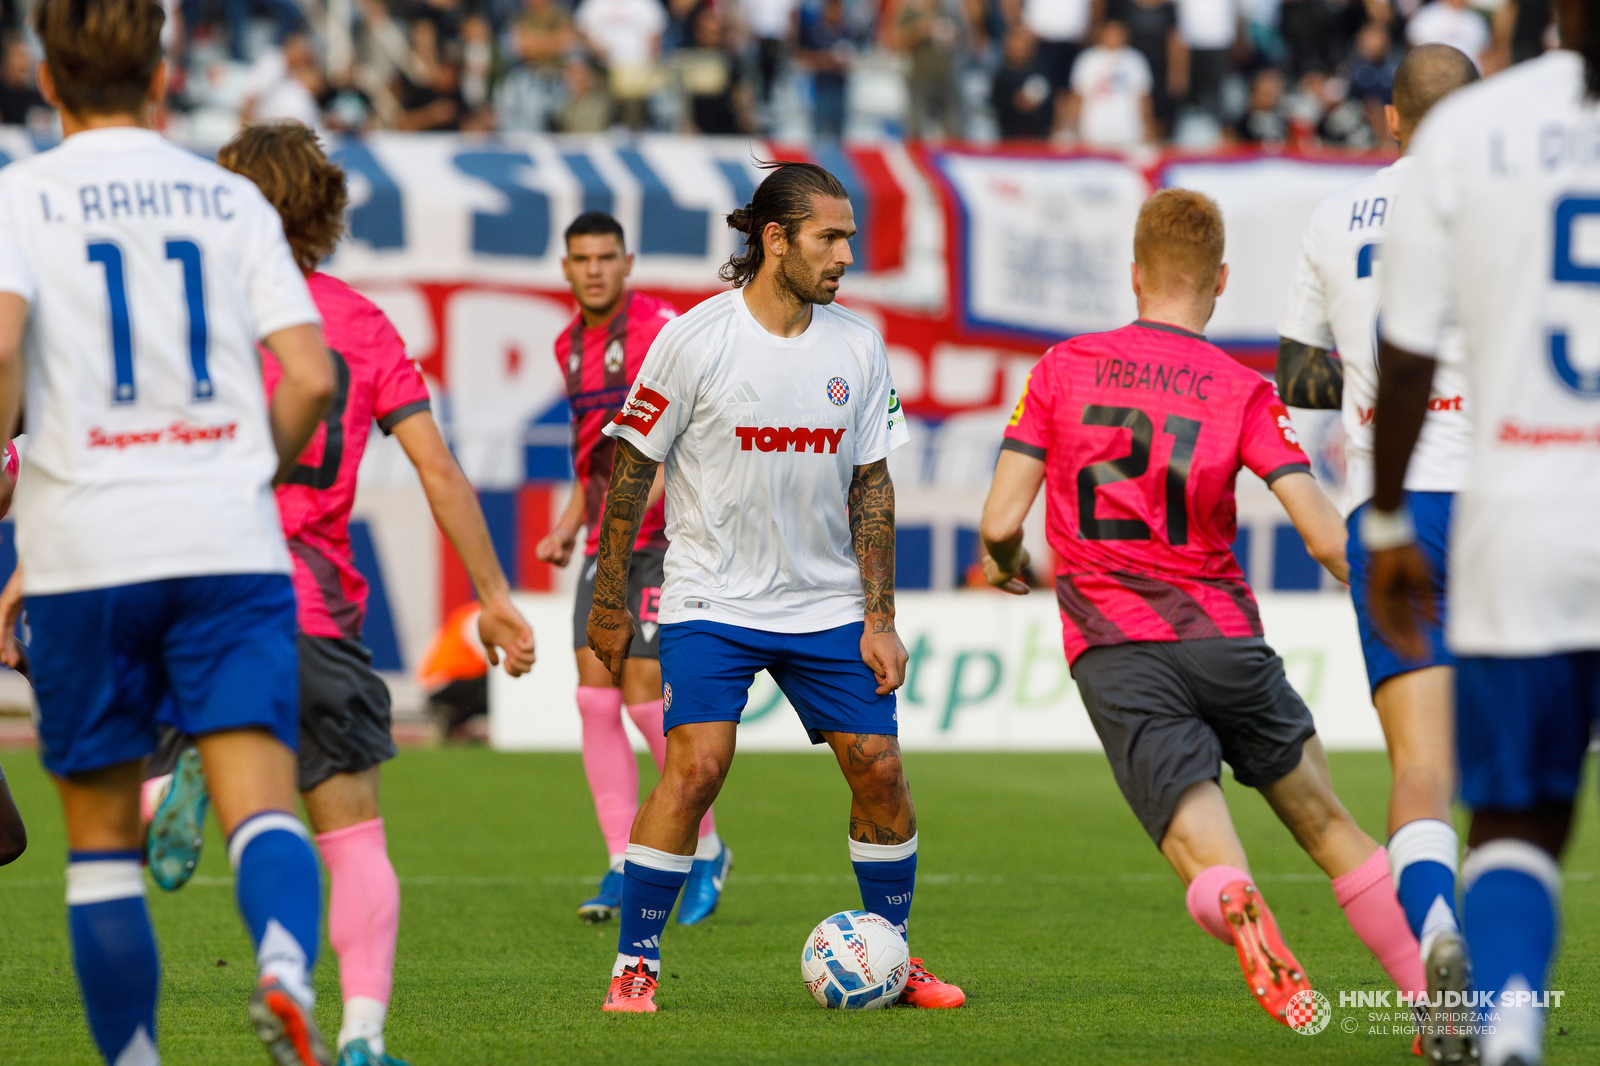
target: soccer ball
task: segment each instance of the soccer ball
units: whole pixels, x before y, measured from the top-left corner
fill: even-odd
[[[904,987],[909,971],[909,953],[906,941],[890,922],[878,915],[860,910],[836,913],[820,922],[807,938],[800,957],[802,978],[815,1000],[824,1007],[852,1010],[874,1009],[894,1003]]]

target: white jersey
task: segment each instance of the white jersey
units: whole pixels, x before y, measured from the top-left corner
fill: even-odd
[[[16,494],[18,548],[28,594],[47,594],[201,574],[286,572],[290,570],[270,481],[277,467],[255,341],[280,329],[320,321],[274,211],[251,182],[139,128],[110,128],[76,133],[56,148],[0,169],[0,290],[21,296],[30,304],[26,338],[26,419],[30,442]]]
[[[1342,419],[1345,438],[1346,483],[1342,509],[1346,516],[1372,496],[1372,424],[1378,385],[1377,336],[1384,239],[1395,212],[1398,184],[1413,162],[1406,157],[1324,200],[1318,207],[1303,238],[1298,267],[1278,331],[1281,337],[1326,350],[1337,350],[1343,366]],[[1457,492],[1465,486],[1471,443],[1471,425],[1464,376],[1453,360],[1439,365],[1424,426],[1408,467],[1405,488],[1414,491]],[[1458,329],[1448,329],[1441,336],[1440,345],[1459,347],[1462,342]]]
[[[667,555],[659,616],[662,624],[705,620],[776,632],[814,632],[863,620],[864,598],[845,500],[856,467],[879,461],[910,437],[892,382],[883,341],[869,322],[837,305],[816,305],[807,332],[796,338],[774,337],[750,314],[741,289],[714,296],[665,326],[652,345],[621,412],[604,430],[665,465]]]
[[[1600,647],[1600,138],[1600,106],[1583,102],[1583,60],[1565,51],[1545,55],[1451,94],[1424,120],[1411,148],[1415,163],[1401,178],[1401,209],[1392,225],[1383,290],[1383,336],[1396,346],[1464,368],[1474,408],[1470,476],[1453,510],[1448,638],[1452,650],[1463,655],[1532,656]],[[1466,343],[1460,350],[1439,341],[1452,321],[1459,321]]]

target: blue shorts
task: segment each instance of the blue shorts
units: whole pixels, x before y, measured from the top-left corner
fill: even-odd
[[[1417,544],[1432,570],[1435,583],[1435,606],[1438,617],[1437,624],[1423,623],[1423,634],[1430,650],[1420,661],[1404,658],[1387,644],[1378,633],[1369,613],[1368,556],[1359,536],[1359,517],[1370,504],[1364,503],[1353,512],[1347,521],[1349,533],[1346,550],[1349,567],[1349,584],[1358,624],[1370,689],[1375,693],[1383,682],[1397,675],[1433,666],[1451,666],[1456,662],[1445,644],[1446,591],[1450,521],[1454,494],[1445,492],[1408,492],[1404,495],[1415,525]]]
[[[813,744],[824,743],[824,731],[898,736],[895,694],[878,695],[876,677],[861,659],[860,646],[864,623],[858,622],[812,633],[775,633],[722,623],[694,621],[661,626],[660,658],[663,681],[664,731],[691,722],[740,721],[756,672],[766,669],[795,708]]]
[[[1461,800],[1471,809],[1525,810],[1546,802],[1569,802],[1576,794],[1581,780],[1583,764],[1600,712],[1600,651],[1582,651],[1527,658],[1461,657],[1456,664],[1457,742],[1461,773]]]
[[[57,777],[86,772],[145,757],[156,750],[163,724],[193,736],[248,727],[265,728],[293,751],[298,739],[298,672],[294,592],[285,574],[242,574],[172,578],[105,588],[26,597],[31,675],[39,707],[40,753],[45,767]]]

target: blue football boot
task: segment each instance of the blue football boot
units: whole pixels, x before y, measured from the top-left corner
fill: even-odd
[[[694,861],[687,879],[678,911],[677,923],[684,925],[693,925],[705,919],[715,911],[732,861],[731,849],[724,843],[720,852],[715,858]]]
[[[620,871],[608,870],[600,883],[600,887],[596,896],[580,904],[578,912],[583,921],[589,924],[598,924],[606,922],[620,913],[621,901],[625,875]]]
[[[365,1038],[359,1038],[345,1045],[338,1057],[336,1066],[408,1066],[407,1063],[391,1056],[373,1051]]]
[[[152,818],[147,834],[147,862],[152,877],[163,890],[172,891],[181,888],[194,875],[203,842],[203,833],[209,801],[204,771],[198,750],[192,746],[183,752],[174,768],[167,790]]]

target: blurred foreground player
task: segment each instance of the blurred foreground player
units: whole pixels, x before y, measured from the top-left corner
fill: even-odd
[[[6,865],[20,857],[26,849],[27,841],[25,825],[12,797],[5,779],[3,769],[0,769],[0,866]],[[5,446],[3,456],[3,476],[0,480],[0,519],[10,510],[18,468],[18,458],[14,444],[8,441]]]
[[[795,707],[814,744],[829,743],[852,792],[849,847],[865,907],[905,931],[914,886],[917,842],[915,813],[899,756],[895,697],[908,657],[894,626],[894,497],[886,457],[910,436],[892,386],[883,340],[864,319],[833,304],[856,230],[848,194],[834,176],[813,164],[775,163],[748,205],[727,218],[747,242],[721,272],[735,286],[668,324],[653,344],[624,406],[605,431],[617,444],[601,535],[588,642],[616,682],[621,678],[635,633],[626,598],[628,566],[658,464],[664,463],[669,537],[660,613],[667,744],[664,774],[639,811],[627,848],[617,960],[603,1010],[653,1013],[665,921],[693,863],[696,827],[722,786],[734,755],[737,725],[756,671],[766,668]],[[959,1007],[965,996],[913,960],[901,1001],[920,1007]]]
[[[433,422],[424,381],[391,323],[375,305],[338,280],[314,268],[332,252],[344,226],[346,175],[323,154],[311,129],[291,121],[247,127],[218,153],[222,166],[254,182],[280,214],[290,247],[321,313],[337,385],[323,425],[277,490],[278,509],[294,564],[300,679],[298,785],[330,878],[328,937],[338,956],[344,1012],[338,1043],[340,1066],[399,1062],[385,1054],[383,1027],[390,995],[399,918],[399,886],[389,857],[379,803],[380,764],[394,757],[389,694],[360,639],[368,586],[354,564],[347,526],[371,424],[396,437],[416,469],[439,525],[464,562],[482,601],[476,627],[487,658],[515,676],[527,671],[533,662],[533,633],[512,602],[475,495]],[[194,870],[205,812],[207,782],[180,731],[169,731],[148,771],[157,790],[161,774],[175,774],[151,820],[149,854],[152,876],[168,890],[182,886]],[[262,358],[267,393],[283,387],[283,369],[271,356]]]
[[[1150,836],[1185,883],[1189,912],[1207,933],[1234,945],[1252,995],[1276,1020],[1290,1025],[1291,999],[1309,985],[1254,883],[1217,779],[1225,758],[1240,783],[1258,789],[1309,855],[1326,873],[1352,927],[1404,993],[1423,991],[1422,963],[1389,879],[1385,851],[1357,826],[1336,797],[1310,713],[1285,677],[1282,662],[1265,641],[1254,598],[1233,555],[1235,478],[1246,466],[1272,488],[1314,556],[1338,578],[1345,577],[1344,525],[1316,482],[1273,386],[1205,341],[1201,333],[1227,280],[1222,216],[1213,201],[1193,191],[1157,192],[1141,209],[1135,234],[1132,279],[1141,318],[1120,330],[1075,338],[1049,350],[1032,372],[1008,428],[981,522],[990,584],[1024,595],[1022,525],[1042,483],[1046,486],[1048,539],[1058,561],[1056,588],[1070,668],[1123,793]]]
[[[1600,260],[1587,234],[1600,210],[1600,155],[1593,150],[1600,117],[1600,5],[1582,0],[1556,3],[1562,48],[1459,91],[1440,103],[1417,131],[1385,253],[1383,341],[1375,432],[1375,485],[1359,531],[1371,556],[1371,607],[1375,621],[1395,646],[1413,656],[1425,651],[1434,577],[1425,553],[1423,520],[1405,500],[1409,456],[1423,429],[1436,370],[1464,374],[1474,413],[1469,472],[1452,514],[1447,640],[1456,660],[1456,707],[1462,802],[1472,810],[1461,914],[1482,1025],[1479,1049],[1484,1066],[1529,1066],[1542,1060],[1547,969],[1557,945],[1562,877],[1558,863],[1570,831],[1574,801],[1600,710],[1600,381],[1595,370],[1600,328]],[[1464,345],[1446,343],[1451,326],[1460,327]]]
[[[625,288],[634,257],[626,251],[622,226],[606,212],[592,211],[579,216],[565,231],[566,253],[561,265],[580,309],[554,346],[556,360],[565,378],[573,429],[574,489],[562,518],[536,548],[536,557],[564,568],[570,562],[580,527],[588,529],[573,615],[573,637],[579,677],[576,698],[581,717],[583,765],[610,860],[598,894],[580,904],[579,915],[587,922],[606,922],[620,907],[625,849],[639,806],[639,767],[622,722],[623,707],[646,740],[659,771],[665,756],[658,614],[667,544],[658,476],[629,562],[627,604],[635,619],[634,639],[618,686],[587,644],[586,625],[592,604],[601,521],[617,441],[601,432],[621,406],[655,337],[677,313],[668,303]],[[694,924],[714,912],[733,857],[716,833],[713,815],[709,808],[700,824],[695,856],[678,915],[680,924]]]
[[[166,141],[149,126],[167,85],[159,38],[165,17],[159,0],[43,0],[32,12],[45,54],[39,88],[60,110],[65,141],[0,171],[0,427],[15,427],[26,385],[30,444],[16,495],[17,543],[31,632],[29,666],[38,703],[40,756],[61,794],[69,847],[66,896],[73,956],[90,1030],[104,1060],[122,1066],[154,1064],[160,963],[144,896],[139,815],[140,771],[165,722],[196,736],[234,868],[236,899],[256,949],[259,974],[248,1017],[276,1063],[304,1066],[331,1062],[313,1020],[311,972],[319,948],[321,898],[316,856],[293,808],[297,711],[293,589],[270,486],[306,444],[335,388],[311,299],[273,210],[251,183]],[[256,341],[261,339],[282,366],[282,381],[269,406],[260,387]],[[3,614],[4,641],[14,643],[15,606]]]
[[[1443,628],[1450,516],[1454,493],[1464,487],[1471,444],[1470,402],[1460,372],[1453,366],[1436,376],[1421,437],[1407,472],[1405,496],[1432,574],[1436,621],[1429,626],[1422,658],[1401,656],[1377,632],[1368,609],[1368,560],[1357,536],[1348,543],[1349,578],[1372,696],[1384,730],[1392,768],[1387,851],[1397,892],[1424,960],[1435,1017],[1421,1043],[1429,1058],[1442,1063],[1463,1062],[1472,1056],[1470,1033],[1449,1023],[1443,992],[1466,992],[1469,972],[1455,911],[1459,845],[1450,810],[1456,788],[1452,658],[1446,647]],[[1302,241],[1300,261],[1281,324],[1277,377],[1281,398],[1292,407],[1342,409],[1347,477],[1346,526],[1355,529],[1366,511],[1372,488],[1372,427],[1378,384],[1377,333],[1383,241],[1397,210],[1397,188],[1415,160],[1405,158],[1329,197],[1319,206]],[[1435,43],[1410,50],[1394,76],[1393,104],[1384,107],[1390,130],[1406,153],[1422,117],[1445,95],[1479,78],[1471,57],[1449,46]],[[1444,342],[1460,347],[1460,330],[1451,330]]]

